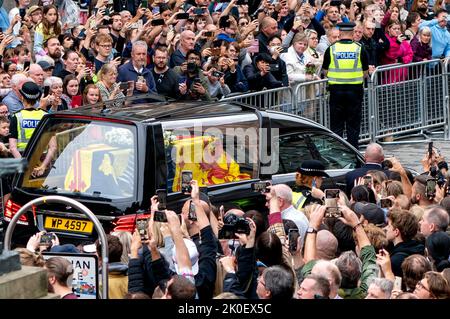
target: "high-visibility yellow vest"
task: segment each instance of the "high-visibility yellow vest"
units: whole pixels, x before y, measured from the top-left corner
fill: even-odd
[[[361,58],[361,46],[356,42],[348,43],[337,42],[330,47],[330,57],[331,61],[327,75],[329,84],[363,84],[363,74]]]
[[[44,115],[47,114],[44,110],[38,109],[40,110],[30,109],[24,109],[14,114],[17,119],[17,124],[18,138],[17,147],[19,151],[23,151],[25,148],[35,129]]]
[[[292,192],[292,205],[293,205],[295,209],[300,210],[302,209],[307,199],[307,197],[301,192]]]

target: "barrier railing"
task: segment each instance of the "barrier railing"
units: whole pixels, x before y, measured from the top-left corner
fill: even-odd
[[[421,132],[428,129],[443,128],[445,138],[450,140],[450,130],[449,89],[450,59],[441,60],[435,60],[406,64],[396,64],[377,67],[365,83],[362,111],[362,117],[360,133],[360,143],[406,134]],[[244,94],[225,98],[220,101],[237,101],[254,106],[283,111],[305,117],[330,128],[329,95],[327,88],[328,84],[327,79],[302,83],[292,88],[280,88]]]
[[[292,88],[288,87],[282,87],[280,88],[265,90],[261,92],[255,92],[237,95],[235,96],[229,96],[220,100],[221,101],[234,101],[262,108],[267,108],[273,110],[282,111],[292,113],[295,103],[293,96],[293,92]]]

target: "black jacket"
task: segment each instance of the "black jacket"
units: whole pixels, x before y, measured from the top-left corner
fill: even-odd
[[[256,293],[258,272],[256,266],[255,247],[250,248],[240,247],[237,261],[238,265],[238,268],[235,274],[229,273],[225,276],[223,286],[223,292],[231,292],[242,298],[253,299],[259,299]]]
[[[395,276],[403,277],[403,274],[401,268],[401,264],[403,263],[404,259],[411,255],[416,254],[424,255],[424,245],[414,240],[409,241],[400,243],[394,247],[390,254],[392,270]]]
[[[346,192],[348,196],[350,196],[352,188],[354,187],[354,181],[363,176],[370,170],[378,170],[382,171],[383,170],[381,166],[382,165],[372,164],[364,164],[362,167],[354,169],[354,170],[347,173],[345,177],[346,179]]]
[[[157,284],[152,267],[153,263],[151,257],[151,252],[145,244],[142,250],[142,255],[139,256],[139,258],[130,258],[128,266],[128,292],[143,292],[151,296],[152,296]]]
[[[216,238],[210,225],[200,230],[200,236],[195,236],[192,238],[197,247],[199,254],[199,272],[194,276],[198,297],[200,299],[212,299],[214,291],[217,270],[216,257],[218,249]]]
[[[369,65],[380,66],[379,60],[379,56],[380,58],[384,52],[389,49],[390,43],[385,34],[381,28],[377,28],[372,38],[367,39],[363,36],[360,42],[363,46],[367,53]]]
[[[244,74],[248,81],[249,85],[249,89],[253,91],[261,91],[264,89],[271,89],[280,87],[284,84],[275,78],[271,72],[268,73],[263,76],[262,77],[260,72],[257,68],[254,62],[253,63],[244,67]]]

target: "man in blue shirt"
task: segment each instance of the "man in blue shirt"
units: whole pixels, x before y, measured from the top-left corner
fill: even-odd
[[[436,18],[432,20],[428,21],[423,21],[418,28],[422,29],[427,26],[430,28],[432,35],[432,58],[435,59],[446,57],[450,57],[450,34],[446,28],[448,19],[448,12],[444,9],[439,9],[436,13]]]
[[[131,61],[121,66],[119,69],[118,81],[125,83],[126,82],[130,81],[134,82],[134,88],[133,95],[137,95],[149,93],[156,93],[156,87],[154,79],[151,71],[145,67],[147,63],[147,44],[143,41],[136,41],[133,45],[131,55]]]

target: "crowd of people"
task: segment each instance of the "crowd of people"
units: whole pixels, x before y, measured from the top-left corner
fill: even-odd
[[[331,189],[321,190],[323,178],[328,176],[319,160],[306,160],[297,168],[295,188],[282,184],[274,184],[261,191],[266,200],[265,209],[244,211],[237,205],[226,203],[213,205],[206,194],[200,192],[197,181],[193,181],[181,211],[161,210],[157,196],[151,197],[151,207],[146,227],[137,226],[135,232],[119,231],[107,235],[108,244],[109,298],[156,299],[271,299],[275,300],[302,299],[450,299],[450,243],[449,226],[450,204],[448,163],[436,150],[426,154],[422,161],[424,172],[414,177],[394,158],[385,159],[382,147],[374,143],[368,145],[365,154],[365,165],[346,174],[347,191],[337,190],[335,197],[330,196]],[[80,253],[97,251],[101,263],[100,246],[98,242],[78,245],[60,244],[56,235],[47,245],[40,240],[42,232],[31,237],[26,248],[18,248],[23,264],[43,266],[39,251]],[[62,292],[71,298],[69,281]],[[56,279],[49,277],[50,292]]]

